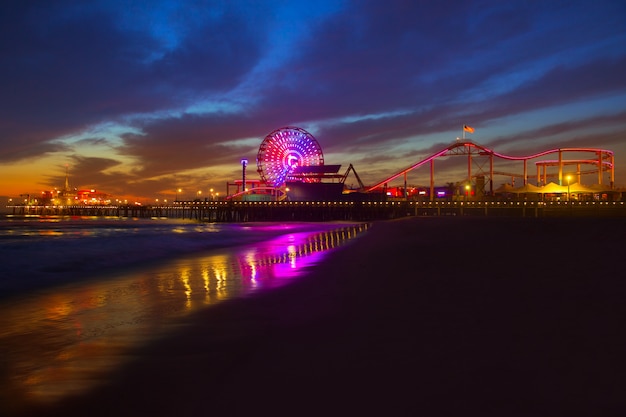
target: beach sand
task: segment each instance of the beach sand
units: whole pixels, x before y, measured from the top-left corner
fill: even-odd
[[[623,323],[626,316],[623,270],[626,224],[622,219],[563,218],[559,219],[428,217],[376,222],[366,234],[333,253],[294,284],[245,299],[226,302],[195,315],[191,324],[170,337],[134,352],[135,358],[128,366],[114,373],[108,386],[45,410],[29,410],[32,415],[83,416],[221,416],[266,415],[289,416],[351,415],[394,416],[459,416],[463,415],[514,416],[598,416],[623,415],[626,408],[626,369],[624,358]]]

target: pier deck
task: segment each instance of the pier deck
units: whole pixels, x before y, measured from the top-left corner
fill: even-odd
[[[488,216],[511,217],[560,217],[564,216],[585,217],[626,217],[626,205],[623,201],[593,202],[491,201],[446,201],[424,202],[415,201],[357,202],[312,201],[302,202],[269,201],[265,202],[230,201],[197,202],[191,201],[180,201],[167,205],[141,206],[137,205],[75,206],[27,206],[21,205],[7,206],[13,215],[57,215],[80,216],[108,216],[121,217],[194,219],[199,221],[218,222],[293,221],[372,221],[414,216]]]

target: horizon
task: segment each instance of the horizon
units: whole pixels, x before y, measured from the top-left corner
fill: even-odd
[[[173,191],[171,198],[156,198],[156,201],[166,202],[171,201],[177,201],[218,200],[229,196],[227,192],[222,192],[218,189],[211,188],[205,193],[200,190],[185,190],[179,189]],[[117,202],[121,200],[114,195],[107,193],[106,190],[99,190],[73,186],[69,186],[72,182],[68,171],[66,171],[65,184],[63,187],[56,187],[52,190],[46,190],[38,192],[26,193],[21,193],[19,197],[15,196],[0,196],[0,200],[6,199],[8,203],[17,198],[22,198],[26,195],[33,196],[44,192],[65,191],[79,192],[91,190],[91,193],[100,193],[109,196]],[[583,178],[587,179],[591,176],[597,179],[598,172],[585,172],[581,168],[580,181],[572,180],[574,176],[572,172],[562,174],[564,182],[566,177],[571,184],[592,185],[600,185],[596,182],[583,181]],[[514,188],[519,188],[524,186],[523,179],[520,179],[521,185],[515,183],[515,179],[502,174],[493,176],[496,178],[508,178],[510,181],[494,181],[493,188],[495,190],[500,187],[505,186],[510,186]],[[456,186],[461,186],[467,181],[467,177],[453,182],[436,182],[434,186],[437,188],[448,187],[452,184]],[[154,204],[155,199],[148,197],[139,197],[125,202],[128,203]],[[549,174],[544,185],[553,184],[558,184],[559,180],[552,177],[558,177],[557,172],[554,168]],[[528,175],[528,179],[527,183],[534,186],[542,187],[538,184],[544,181],[535,177],[538,175],[531,173],[535,170],[531,170],[532,172]],[[422,183],[417,183],[407,184],[407,188],[431,188],[427,183],[427,178],[422,178]],[[602,177],[604,178],[602,184],[609,186],[610,174],[603,171]],[[592,149],[587,149],[584,151],[566,151],[565,147],[563,153],[567,157],[568,152],[575,154],[592,151]],[[393,183],[395,187],[402,188],[401,180],[395,178],[389,182]],[[246,173],[247,181],[256,182],[263,182],[257,178],[252,178]],[[451,158],[461,156],[465,159],[465,155],[461,154],[457,155],[450,155],[440,156],[443,158]],[[242,183],[241,175],[238,179],[233,179],[229,185],[234,186],[236,182]],[[626,190],[626,187],[613,185],[613,189],[618,190]],[[460,143],[466,142],[477,143],[468,138],[463,138]],[[361,192],[373,186],[373,184],[365,184],[365,188]],[[355,177],[354,179],[358,180],[353,173],[347,175],[347,178]],[[542,159],[536,162],[546,162],[551,160]],[[569,158],[564,157],[562,161],[567,162]],[[503,160],[496,156],[493,160]],[[472,166],[480,165],[473,161]],[[513,164],[521,165],[518,160]],[[517,176],[521,177],[521,173],[516,172]],[[564,163],[564,170],[568,169],[565,163]],[[457,138],[456,141],[458,144],[461,138]],[[555,150],[546,150],[540,153],[542,153]],[[122,197],[120,198],[123,200],[129,200]],[[418,162],[428,161],[426,159]],[[468,125],[467,129],[472,129]],[[497,150],[492,149],[492,151],[497,152]],[[433,159],[437,162],[437,157]],[[444,165],[447,161],[448,160],[444,160]],[[225,188],[228,190],[228,184]]]

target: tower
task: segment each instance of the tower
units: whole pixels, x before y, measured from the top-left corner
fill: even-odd
[[[68,171],[69,167],[67,163],[66,165],[66,169],[65,182],[64,191],[67,192],[70,190],[69,185],[69,176]]]

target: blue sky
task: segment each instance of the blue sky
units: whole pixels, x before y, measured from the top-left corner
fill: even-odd
[[[226,184],[240,178],[241,157],[254,161],[265,135],[282,126],[297,126],[310,132],[320,143],[326,164],[353,165],[365,183],[375,183],[453,143],[466,123],[476,129],[469,139],[507,155],[521,156],[559,147],[595,147],[613,150],[616,156],[616,186],[626,186],[626,5],[625,1],[312,1],[8,1],[0,5],[0,48],[3,52],[0,70],[0,195],[7,196],[63,187],[66,166],[73,186],[97,189],[120,197],[169,198],[181,187],[186,197],[210,188],[225,192]],[[438,164],[436,179],[439,184],[464,180],[465,162],[451,158]],[[411,172],[409,183],[428,184],[428,172]],[[250,163],[249,178],[257,177],[255,163]],[[510,178],[501,177],[495,183],[510,182]]]

